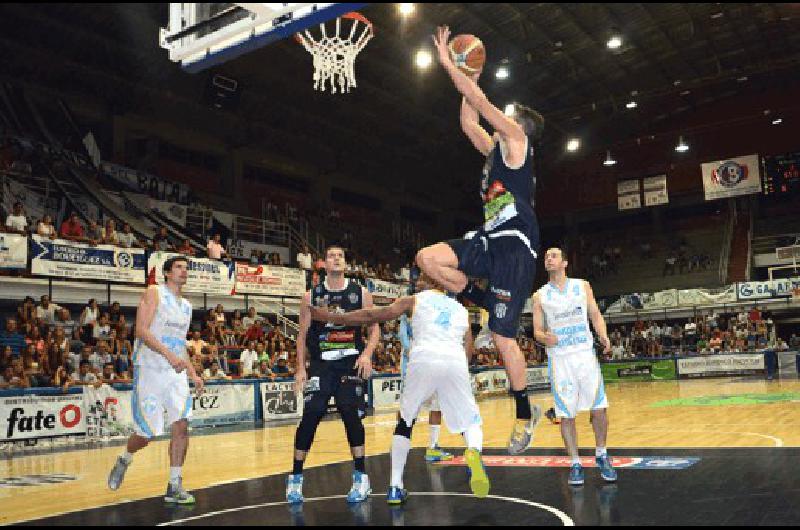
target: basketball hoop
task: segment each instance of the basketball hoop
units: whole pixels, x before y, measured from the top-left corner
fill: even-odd
[[[364,16],[356,12],[352,12],[335,19],[335,36],[327,36],[325,24],[320,24],[321,37],[317,40],[307,29],[302,33],[295,34],[295,38],[311,54],[313,59],[314,73],[313,77],[315,90],[326,91],[326,83],[330,82],[331,90],[333,94],[337,93],[337,85],[339,91],[344,93],[357,86],[354,67],[356,57],[374,35],[372,23]],[[342,34],[341,19],[348,19],[353,21],[348,37]]]

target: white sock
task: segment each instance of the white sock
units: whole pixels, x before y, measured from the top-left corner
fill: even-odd
[[[394,435],[391,448],[391,476],[390,487],[394,487],[403,488],[403,482],[402,478],[407,458],[411,445],[410,439],[399,435]]]
[[[471,449],[476,449],[482,452],[483,436],[482,426],[478,424],[473,424],[463,433],[467,447]]]
[[[429,425],[430,433],[430,442],[429,447],[434,448],[438,446],[439,437],[441,429],[441,425]]]
[[[128,451],[124,451],[121,456],[121,457],[125,462],[129,464],[131,463],[133,458],[133,454],[129,453]]]
[[[598,447],[600,446],[596,447],[596,457],[600,457],[607,456],[607,448],[605,447]]]
[[[579,464],[577,465],[581,465],[581,461],[579,456],[575,456],[577,457],[572,457],[571,462],[572,465]]]
[[[182,467],[170,467],[170,482],[176,482],[180,480],[181,478],[182,471]]]

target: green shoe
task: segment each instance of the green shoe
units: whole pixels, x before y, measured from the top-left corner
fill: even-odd
[[[467,449],[464,454],[464,460],[468,467],[468,472],[470,480],[470,486],[473,493],[476,497],[486,497],[490,490],[490,482],[483,465],[480,452],[475,449]]]
[[[425,461],[430,463],[434,462],[447,461],[453,459],[453,455],[444,451],[437,447],[435,448],[427,448],[425,455]]]
[[[182,488],[182,481],[180,478],[176,483],[169,482],[166,494],[165,493],[164,502],[171,503],[182,505],[194,504],[195,500],[194,496]]]

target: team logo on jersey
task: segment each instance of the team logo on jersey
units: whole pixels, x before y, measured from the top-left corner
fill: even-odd
[[[567,380],[562,380],[557,386],[558,394],[565,398],[571,398],[574,394],[575,390],[574,386],[572,382]]]
[[[142,407],[144,411],[147,415],[153,415],[157,410],[158,406],[158,402],[155,396],[150,395],[152,396],[148,396],[143,400]]]
[[[351,293],[349,296],[349,300],[351,304],[355,304],[358,303],[359,299],[359,295],[356,293]]]
[[[499,319],[504,319],[507,313],[507,305],[504,303],[500,303],[495,305],[494,312],[495,310],[495,316]]]

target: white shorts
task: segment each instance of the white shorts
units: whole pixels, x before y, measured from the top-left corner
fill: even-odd
[[[435,392],[422,406],[423,409],[427,409],[432,412],[441,412],[441,408],[439,402],[438,396]],[[402,391],[405,387],[407,368],[408,364],[405,361],[401,366],[401,395]]]
[[[593,351],[588,351],[561,356],[549,357],[548,364],[548,369],[555,405],[556,415],[561,418],[575,418],[579,411],[593,410],[608,408],[608,401],[606,396],[602,374],[596,357]]]
[[[451,362],[442,359],[435,361],[422,361],[409,363],[400,400],[400,414],[407,425],[411,425],[418,415],[422,407],[427,401],[436,396],[446,425],[451,433],[464,433],[470,426],[483,424],[473,393],[467,363],[462,360]]]
[[[134,367],[134,377],[132,399],[132,410],[136,434],[149,439],[164,434],[165,418],[168,426],[178,421],[191,418],[193,402],[186,372],[176,373],[171,367],[165,370],[142,367]]]

